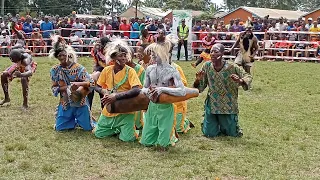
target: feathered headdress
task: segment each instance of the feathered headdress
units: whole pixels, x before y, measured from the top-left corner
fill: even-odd
[[[104,50],[106,59],[106,64],[109,64],[113,59],[116,54],[121,53],[126,53],[127,58],[130,63],[132,60],[132,56],[130,47],[129,47],[127,42],[121,39],[116,39],[106,45]]]
[[[167,35],[164,42],[161,42],[153,43],[146,47],[145,52],[146,54],[150,54],[152,52],[156,54],[163,62],[170,62],[170,58],[171,54],[170,53],[174,45],[178,42],[177,38],[173,35],[169,34],[170,35]]]
[[[77,56],[75,51],[71,46],[67,45],[66,41],[59,35],[53,35],[55,36],[51,36],[53,48],[50,50],[49,55],[50,58],[54,58],[53,57],[57,58],[60,52],[65,51],[66,51],[67,55],[67,61],[70,61],[76,63],[77,61]]]

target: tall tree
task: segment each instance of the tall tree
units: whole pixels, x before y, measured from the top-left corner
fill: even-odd
[[[122,13],[122,12],[128,7],[119,0],[102,0],[101,3],[101,8],[104,15],[114,15]]]
[[[4,9],[5,14],[10,13],[14,15],[24,10],[25,4],[23,1],[19,0],[5,0]]]
[[[162,0],[144,0],[142,3],[143,6],[148,7],[158,8],[162,8],[164,4],[164,1]]]
[[[261,0],[240,0],[236,1],[232,0],[224,0],[224,4],[227,10],[228,9],[230,11],[235,9],[241,6],[259,7],[264,8],[282,9],[285,10],[296,10],[300,9],[302,4],[306,4],[308,2],[305,0],[267,0],[269,1]],[[318,0],[313,0],[316,1],[320,1]]]
[[[189,9],[193,10],[202,11],[208,10],[211,3],[210,4],[210,0],[186,0],[182,1],[178,0],[164,0],[163,2],[163,6],[161,6],[165,9]]]

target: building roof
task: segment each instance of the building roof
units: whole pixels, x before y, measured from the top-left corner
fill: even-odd
[[[218,12],[214,14],[213,17],[214,18],[219,18],[223,17],[229,13],[226,12]]]
[[[165,11],[160,8],[143,7],[138,7],[138,11],[145,16],[147,16],[153,18],[163,18],[168,15],[168,14],[172,12],[172,10],[169,10]],[[199,16],[205,12],[201,11],[192,11],[192,16],[195,17]],[[134,8],[136,7],[132,6],[130,7],[119,16],[123,16],[124,14],[128,15],[125,13],[131,9],[136,9]]]
[[[156,18],[154,17],[162,18],[169,14],[172,11],[170,10],[164,11],[160,8],[143,7],[138,7],[138,11],[139,11],[145,15],[151,17]]]
[[[320,10],[320,8],[316,9],[301,16],[304,17],[313,13]]]
[[[299,11],[294,11],[284,10],[274,9],[262,8],[250,7],[242,6],[237,9],[228,13],[225,15],[223,17],[239,9],[243,9],[251,13],[252,13],[253,16],[256,16],[262,18],[268,15],[270,19],[278,19],[281,17],[283,17],[289,20],[296,20],[305,14],[305,12]]]

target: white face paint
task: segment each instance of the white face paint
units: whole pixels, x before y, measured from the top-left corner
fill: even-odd
[[[118,65],[122,65],[121,64],[117,59],[116,62]]]

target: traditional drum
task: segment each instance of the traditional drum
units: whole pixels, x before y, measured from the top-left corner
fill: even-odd
[[[140,92],[138,96],[128,99],[119,100],[106,106],[108,112],[111,113],[125,113],[138,111],[143,110],[147,110],[150,99],[144,94]],[[187,94],[184,96],[174,96],[163,93],[157,98],[155,103],[165,104],[179,102],[187,100],[191,98],[198,97],[199,93],[198,89],[192,88],[186,88]]]

